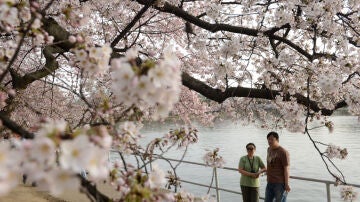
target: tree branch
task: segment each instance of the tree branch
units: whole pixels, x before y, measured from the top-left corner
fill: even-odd
[[[245,35],[258,37],[262,35],[269,37],[269,39],[274,39],[286,44],[304,56],[311,61],[313,60],[313,56],[299,46],[287,39],[283,36],[278,36],[273,34],[280,29],[286,28],[290,25],[284,25],[284,27],[277,28],[273,28],[267,31],[262,32],[255,29],[243,27],[230,25],[221,23],[216,23],[212,24],[197,17],[192,15],[180,8],[172,5],[166,2],[163,7],[155,7],[155,9],[163,12],[172,14],[185,20],[186,21],[211,32],[224,31],[241,34]],[[143,5],[147,5],[149,3],[145,0],[137,0],[137,2]]]
[[[219,89],[214,88],[197,79],[192,77],[183,71],[182,76],[182,82],[184,86],[188,87],[188,88],[197,92],[209,99],[219,103],[223,102],[227,99],[231,97],[238,97],[253,98],[270,100],[274,100],[276,96],[281,95],[280,91],[267,89],[268,88],[262,89],[251,88],[243,87],[229,87],[223,91]],[[324,115],[331,115],[336,109],[341,108],[347,106],[344,100],[336,104],[335,108],[331,110],[329,109],[320,108],[317,103],[318,102],[312,101],[308,101],[306,97],[300,94],[290,95],[288,94],[283,97],[283,101],[290,101],[290,97],[295,97],[298,103],[305,106],[309,105],[311,110],[315,112],[320,112]]]
[[[62,53],[70,50],[75,45],[68,42],[69,33],[63,28],[52,18],[43,18],[44,28],[51,35],[55,37],[54,41],[59,43],[55,45],[44,48],[43,53],[46,59],[46,64],[44,68],[27,74],[22,77],[14,73],[12,74],[14,81],[14,86],[18,88],[24,88],[29,84],[34,81],[44,77],[55,71],[59,67],[56,58],[52,55],[55,53]],[[280,91],[266,89],[262,89],[239,87],[230,87],[223,91],[211,87],[201,81],[194,78],[183,71],[182,78],[183,85],[197,92],[210,99],[219,103],[224,102],[227,98],[234,97],[244,97],[274,100],[277,95],[280,95]],[[213,24],[203,21],[196,17],[189,14],[177,7],[172,6],[169,4],[165,4],[165,6],[162,10],[172,8],[171,12],[181,16],[195,24],[210,30],[232,30],[241,33],[255,36],[259,33],[257,30],[222,24]],[[321,111],[323,115],[331,115],[335,109],[347,106],[344,101],[339,102],[333,110],[319,108],[316,102],[312,101],[310,104],[313,111],[317,112]],[[303,54],[311,60],[314,57],[288,40],[279,36],[273,35],[269,39],[281,41],[287,44]],[[292,95],[297,99],[298,103],[306,106],[308,102],[303,95],[299,94]],[[284,99],[285,101],[289,101],[291,96],[287,94]],[[274,29],[267,34],[272,34],[279,29]],[[143,5],[150,6],[149,2]],[[288,28],[286,25],[282,28]],[[111,57],[118,57],[114,55]],[[139,0],[137,1],[141,2],[143,1]]]
[[[97,190],[96,185],[94,185],[89,181],[84,178],[80,175],[77,176],[81,179],[81,186],[85,188],[89,194],[95,198],[96,202],[109,202],[114,201],[107,196],[98,191],[98,188]]]
[[[43,54],[46,60],[45,66],[42,68],[33,72],[28,73],[21,77],[15,70],[11,69],[10,74],[11,72],[13,88],[18,89],[24,89],[30,84],[35,81],[47,76],[52,73],[56,71],[59,67],[58,63],[55,56],[52,55],[58,53],[63,53],[68,51],[75,46],[67,40],[71,34],[63,28],[52,18],[42,18],[43,28],[50,35],[54,37],[54,41],[57,45],[52,45],[46,46],[43,50]]]
[[[135,24],[138,20],[139,21],[142,16],[149,8],[152,4],[148,2],[144,6],[136,15],[133,19],[122,31],[113,41],[111,44],[111,47],[115,47],[120,40],[126,35]]]
[[[188,13],[181,8],[172,5],[166,2],[164,6],[165,7],[154,7],[158,10],[167,13],[174,14],[174,15],[183,19],[186,21],[211,32],[223,31],[227,31],[235,33],[243,34],[251,36],[258,36],[260,32],[258,30],[244,27],[234,26],[226,24],[220,23],[213,23],[215,24],[210,23]],[[145,4],[143,3],[147,1],[141,0],[136,0],[141,4]]]
[[[12,131],[22,136],[22,138],[31,139],[35,138],[34,137],[34,134],[29,132],[13,121],[3,112],[0,112],[0,118],[2,122],[2,124]]]

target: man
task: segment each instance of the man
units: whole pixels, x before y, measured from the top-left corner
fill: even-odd
[[[274,198],[276,202],[286,202],[286,198],[287,194],[291,190],[289,184],[289,165],[290,167],[289,153],[284,148],[280,146],[279,141],[279,137],[278,133],[274,132],[270,132],[267,136],[269,146],[267,156],[267,183],[265,195],[265,202],[273,202]]]

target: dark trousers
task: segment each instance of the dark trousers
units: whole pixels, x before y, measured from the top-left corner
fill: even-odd
[[[287,193],[285,190],[285,184],[283,183],[267,183],[265,194],[265,202],[274,202],[272,201],[279,202],[286,202],[286,199]]]
[[[259,202],[259,188],[257,187],[251,187],[245,186],[241,186],[242,195],[243,199],[243,202]]]

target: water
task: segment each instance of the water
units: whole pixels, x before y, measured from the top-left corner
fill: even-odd
[[[199,133],[199,143],[193,145],[188,149],[187,154],[184,160],[199,162],[203,163],[202,157],[206,153],[205,149],[211,149],[220,148],[220,153],[226,161],[225,167],[237,168],[238,162],[240,157],[246,154],[245,145],[250,142],[254,142],[257,148],[256,154],[266,161],[267,142],[266,136],[269,131],[251,126],[245,126],[227,121],[215,125],[214,127],[198,127]],[[335,129],[333,133],[329,133],[327,128],[320,128],[312,130],[311,134],[314,139],[325,144],[331,143],[348,149],[348,157],[344,160],[333,160],[341,171],[342,171],[346,178],[347,183],[360,184],[360,173],[358,170],[360,166],[360,125],[357,117],[349,116],[335,116],[330,118],[335,124]],[[319,155],[309,139],[307,135],[299,133],[291,133],[285,131],[278,131],[280,138],[280,144],[289,151],[290,157],[290,175],[295,176],[319,179],[333,181]],[[326,201],[326,189],[325,184],[291,179],[290,184],[292,190],[288,196],[288,201],[293,202],[319,202]],[[182,180],[187,180],[209,185],[211,181],[212,172],[211,168],[200,166],[186,164],[182,164],[177,168],[177,173]],[[240,179],[240,174],[234,171],[224,170],[219,170],[218,176],[220,186],[224,188],[233,190],[240,191],[239,181]],[[174,125],[168,124],[152,124],[144,127],[142,131],[147,140],[164,135],[169,129],[174,128]],[[186,190],[201,196],[206,195],[208,189],[184,183],[182,183],[182,189]],[[242,201],[241,195],[238,195],[221,191],[221,201],[227,202],[238,201]],[[331,191],[332,201],[341,201],[340,196],[339,187],[335,187],[331,184]],[[260,177],[261,184],[260,191],[260,196],[264,196],[266,183],[266,177]],[[166,157],[180,159],[182,152],[176,151],[172,151]],[[326,146],[319,146],[323,152]],[[166,166],[162,163],[158,163],[162,166]],[[209,194],[215,194],[213,190]],[[357,188],[356,191],[360,192]]]

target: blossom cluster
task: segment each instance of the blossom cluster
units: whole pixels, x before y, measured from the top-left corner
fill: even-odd
[[[195,201],[195,198],[193,194],[183,191],[181,191],[175,194],[175,201],[180,201],[191,202]]]
[[[39,15],[37,19],[36,17],[31,25],[31,30],[30,35],[32,35],[33,46],[40,46],[44,44],[49,44],[53,43],[54,37],[50,35],[44,30],[41,28],[42,24],[41,20],[41,16]]]
[[[116,135],[114,137],[113,146],[118,150],[123,153],[128,154],[132,153],[137,149],[138,143],[141,137],[141,134],[139,133],[140,127],[133,122],[132,122],[127,121],[122,123],[118,126]]]
[[[28,34],[32,37],[33,45],[35,46],[39,46],[45,43],[48,44],[53,42],[54,37],[49,35],[48,33],[41,28],[42,24],[41,20],[42,16],[38,11],[40,6],[36,1],[31,1],[30,4],[25,2],[18,3],[17,1],[13,0],[6,0],[0,2],[0,30],[3,30],[7,32],[17,31],[16,29],[19,27],[20,23],[31,23],[30,29]],[[32,15],[34,18],[32,19]]]
[[[222,8],[220,4],[213,3],[211,4],[207,7],[206,13],[209,18],[210,16],[210,18],[215,20],[220,17],[220,12],[221,8]]]
[[[172,186],[177,187],[181,187],[181,183],[179,179],[181,179],[171,171],[167,171],[167,175],[166,178],[168,179],[166,185],[164,186],[168,189],[171,189]]]
[[[281,100],[284,99],[280,96],[276,96],[276,101],[277,107],[280,113],[280,116],[285,122],[286,129],[290,131],[291,132],[303,132],[305,128],[304,122],[303,122],[302,118],[304,114],[304,110],[303,106],[296,104],[296,100],[293,100],[289,102],[285,102]]]
[[[340,195],[342,200],[347,201],[351,201],[349,202],[356,201],[357,197],[358,197],[358,193],[354,191],[353,187],[351,186],[347,186],[345,185],[341,187],[340,194],[342,195]]]
[[[13,57],[16,47],[16,43],[14,41],[10,40],[9,40],[4,43],[4,47],[0,47],[0,67],[2,67],[0,70],[0,71],[4,71],[3,70],[2,68],[5,68],[7,62]]]
[[[0,109],[1,109],[6,106],[6,100],[8,97],[7,93],[6,93],[2,91],[0,91]]]
[[[79,179],[76,175],[85,169],[89,174],[89,179],[96,182],[107,178],[109,171],[107,158],[110,145],[103,144],[101,147],[92,140],[91,136],[99,136],[102,143],[106,139],[112,138],[106,133],[94,133],[93,129],[79,129],[70,134],[67,130],[67,124],[63,121],[56,121],[46,120],[35,135],[35,138],[31,140],[28,139],[24,140],[13,139],[12,141],[5,141],[0,144],[0,169],[4,177],[0,178],[0,195],[5,195],[18,184],[18,176],[22,175],[26,175],[28,181],[35,183],[39,189],[50,191],[51,194],[58,195],[69,189],[78,189],[80,185]]]
[[[164,7],[164,6],[166,2],[165,0],[156,0],[154,3],[155,6],[160,7]]]
[[[176,202],[215,202],[216,200],[213,196],[207,195],[200,197],[196,197],[192,194],[183,190],[177,192],[174,197]]]
[[[13,0],[9,0],[7,1],[1,1],[0,4],[0,28],[9,32],[15,28],[20,22],[19,18],[18,17],[19,11],[15,4],[15,1]],[[26,17],[28,18],[24,18],[29,20],[30,16],[30,14],[29,12],[26,16],[25,14],[24,17],[28,16]]]
[[[166,134],[164,138],[168,140],[173,144],[178,144],[178,148],[181,148],[186,147],[190,144],[193,144],[198,142],[197,129],[189,128],[185,128],[183,127],[179,129],[173,129],[167,134]]]
[[[326,121],[324,124],[328,129],[331,134],[334,130],[334,123],[331,121]]]
[[[360,80],[356,85],[349,87],[348,91],[349,91],[345,97],[345,100],[349,107],[349,112],[353,113],[352,114],[360,116],[360,94],[358,92],[358,88],[354,86],[358,86],[360,82]]]
[[[63,1],[65,2],[60,1],[59,4],[59,8],[60,6],[63,15],[61,17],[68,23],[72,26],[76,27],[80,27],[85,25],[90,21],[89,16],[91,12],[89,5],[87,5],[79,6],[80,2],[74,1]]]
[[[327,74],[320,75],[318,78],[318,85],[322,90],[324,93],[325,94],[332,94],[337,93],[340,89],[342,85],[342,82],[341,77],[334,73],[325,73]]]
[[[126,52],[126,57],[111,60],[112,75],[112,84],[111,88],[118,103],[122,103],[127,106],[135,106],[144,111],[148,109],[154,109],[152,116],[153,119],[165,118],[178,100],[181,88],[181,73],[179,68],[180,62],[175,56],[171,54],[169,49],[166,49],[164,53],[163,59],[156,63],[150,60],[148,60],[141,62],[136,49],[131,49]]]
[[[165,174],[158,166],[154,164],[150,173],[148,174],[144,174],[138,170],[133,167],[129,166],[127,167],[127,171],[123,171],[117,166],[111,171],[112,181],[113,186],[115,186],[117,191],[120,193],[120,198],[126,201],[166,201],[170,202],[175,201],[174,196],[172,192],[166,192],[160,189],[166,182]]]
[[[203,161],[204,160],[206,165],[212,167],[224,167],[222,166],[226,163],[225,162],[222,157],[222,156],[219,155],[219,148],[217,148],[212,151],[208,151],[203,157]]]
[[[344,159],[346,158],[348,153],[346,148],[342,149],[338,146],[331,144],[329,144],[325,152],[327,155],[327,157],[331,159],[331,158],[335,158]]]
[[[193,128],[188,128],[182,127],[178,129],[171,129],[167,134],[160,138],[156,138],[150,142],[147,146],[144,154],[144,158],[152,158],[152,154],[153,155],[156,148],[163,152],[168,150],[172,147],[176,145],[177,145],[177,149],[181,149],[182,148],[187,147],[191,144],[197,143],[198,141],[197,129]]]
[[[86,72],[91,76],[96,76],[104,74],[105,72],[109,70],[109,62],[112,51],[112,50],[109,44],[104,44],[104,45],[100,47],[96,47],[85,42],[81,36],[70,36],[69,41],[74,43],[78,43],[76,47],[72,49],[76,57],[76,59],[75,63],[78,67]]]
[[[185,124],[191,125],[193,117],[194,118],[195,118],[200,122],[205,125],[211,125],[213,122],[215,117],[214,113],[209,113],[211,110],[209,103],[205,102],[199,97],[197,93],[188,89],[183,87],[180,94],[179,101],[175,106],[172,112],[173,115],[178,116],[185,122]]]

